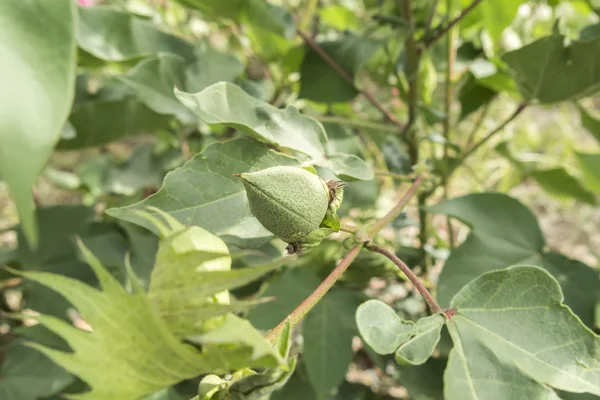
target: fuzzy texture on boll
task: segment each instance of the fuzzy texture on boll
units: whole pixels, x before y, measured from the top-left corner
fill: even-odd
[[[257,172],[240,174],[245,187],[250,207],[253,214],[264,227],[281,239],[289,243],[296,242],[313,230],[318,229],[326,214],[329,204],[329,192],[325,183],[316,175],[304,169],[298,167],[280,166],[265,169]]]

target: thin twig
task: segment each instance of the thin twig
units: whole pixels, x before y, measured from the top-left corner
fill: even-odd
[[[476,143],[460,157],[455,164],[457,166],[461,164],[467,158],[480,148],[484,144],[492,138],[496,134],[501,131],[511,122],[519,115],[523,112],[527,105],[526,103],[521,103],[516,109],[506,120],[493,130],[486,135],[486,136]]]
[[[358,255],[364,243],[360,243],[352,248],[348,254],[340,261],[336,267],[324,281],[298,306],[283,320],[274,328],[265,335],[265,339],[272,344],[276,343],[282,331],[289,317],[292,328],[324,297],[329,290],[342,275]]]
[[[433,4],[431,9],[427,20],[425,26],[425,31],[428,32],[430,31],[433,19],[435,15],[436,10],[438,5],[439,0],[434,0]]]
[[[408,121],[404,130],[404,134],[410,133],[409,132],[416,121],[418,100],[419,99],[418,82],[420,63],[420,55],[414,35],[414,24],[410,0],[398,0],[398,7],[403,9],[403,16],[409,26],[411,34],[406,37],[405,44],[406,60],[407,58],[406,69],[406,76],[409,85],[408,98]],[[417,163],[418,154],[417,143],[411,144],[411,154],[413,164]],[[417,142],[414,137],[410,142]]]
[[[394,208],[389,211],[386,215],[374,223],[368,231],[369,237],[372,237],[382,229],[392,222],[404,209],[407,204],[414,196],[417,192],[417,190],[423,179],[423,178],[420,174],[414,181],[412,185],[407,192],[403,195]]]
[[[463,148],[470,148],[473,142],[475,137],[482,125],[491,107],[491,102],[488,102],[480,113],[471,131],[468,136],[468,138]]]
[[[454,67],[456,56],[455,37],[457,29],[450,29],[446,36],[446,43],[447,51],[446,55],[447,61],[447,67],[445,73],[445,118],[443,122],[443,134],[445,141],[443,151],[443,156],[444,160],[448,160],[448,155],[450,140],[452,103],[453,97],[453,84],[452,80]],[[452,250],[455,247],[454,242],[454,231],[450,216],[446,215],[446,221],[449,245]],[[448,199],[449,185],[449,180],[446,173],[444,173],[443,180],[443,189],[444,199]],[[449,11],[452,7],[452,0],[446,0],[446,7]]]
[[[358,255],[364,245],[363,241],[352,248],[323,282],[298,306],[275,327],[266,334],[265,337],[271,344],[275,344],[289,317],[292,328],[322,299],[335,283],[343,274]],[[369,232],[370,236],[367,240],[382,229],[402,211],[404,207],[414,195],[422,177],[418,176],[412,186],[393,209],[380,220],[375,223]]]
[[[389,250],[373,244],[369,244],[365,247],[369,250],[382,254],[397,265],[407,277],[423,297],[433,313],[443,312],[441,308],[427,289],[420,280],[409,267],[392,252]]]
[[[430,47],[442,37],[455,25],[461,20],[483,0],[473,0],[471,4],[461,11],[459,15],[451,21],[443,28],[439,27],[435,29],[436,33],[435,35],[424,42],[422,46],[425,49]]]
[[[400,122],[396,116],[385,108],[374,96],[371,92],[366,89],[360,89],[356,88],[352,76],[343,68],[321,47],[311,38],[301,31],[297,29],[297,33],[309,47],[310,47],[346,81],[354,87],[356,91],[357,91],[367,98],[371,104],[375,107],[391,122],[403,130],[406,126],[401,122]]]

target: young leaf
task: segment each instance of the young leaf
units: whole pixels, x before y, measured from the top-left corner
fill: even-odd
[[[59,0],[51,2],[36,0],[24,2],[20,0],[7,0],[0,3],[0,70],[1,81],[0,90],[0,173],[17,207],[23,231],[32,248],[37,245],[38,237],[32,194],[32,185],[48,160],[59,137],[73,100],[75,83],[75,45],[74,41],[75,7],[72,0]]]
[[[306,51],[300,72],[300,97],[319,102],[328,103],[345,102],[353,99],[358,93],[355,87],[347,81],[316,52],[311,49]],[[354,77],[360,69],[377,51],[381,45],[379,41],[366,37],[362,37],[347,33],[343,39],[319,43],[320,47],[338,63],[350,76]]]
[[[600,143],[600,120],[589,113],[585,108],[578,104],[578,108],[580,113],[580,118],[582,126]]]
[[[258,333],[247,322],[229,314],[218,329],[195,339],[196,343],[203,345],[201,351],[181,342],[169,332],[166,325],[155,313],[150,302],[137,282],[137,278],[131,275],[132,293],[128,293],[104,268],[83,245],[82,250],[100,283],[100,291],[78,281],[58,275],[38,272],[20,273],[25,277],[51,288],[62,295],[73,304],[93,328],[93,332],[86,332],[56,318],[44,315],[37,317],[40,323],[66,340],[73,352],[64,352],[34,343],[30,344],[67,370],[79,376],[91,387],[90,391],[83,394],[79,398],[92,399],[124,399],[139,398],[170,386],[182,380],[204,373],[249,367],[275,367],[282,362],[281,358]],[[232,337],[229,328],[234,328]],[[216,332],[217,339],[211,337]]]
[[[318,400],[330,400],[332,390],[341,383],[345,376],[352,359],[352,339],[356,334],[356,324],[354,320],[357,304],[357,299],[351,292],[340,290],[332,290],[309,312],[303,325],[304,351],[304,362],[307,368],[309,380],[315,391]]]
[[[197,225],[219,236],[228,243],[234,244],[239,247],[258,247],[270,240],[273,236],[251,215],[243,185],[233,174],[260,170],[277,165],[298,165],[298,160],[267,149],[264,145],[244,139],[239,139],[228,142],[212,144],[184,165],[167,174],[162,187],[157,193],[133,205],[106,210],[109,215],[143,226],[156,232],[155,226],[135,212],[145,209],[149,206],[154,206],[166,212],[187,226]]]
[[[88,53],[102,60],[120,62],[139,57],[155,54],[160,52],[177,54],[187,59],[193,58],[193,46],[184,40],[172,35],[162,32],[154,27],[152,23],[128,13],[97,7],[78,7],[79,20],[77,32],[77,44]]]
[[[596,272],[584,264],[544,250],[545,241],[534,215],[517,200],[499,193],[477,193],[450,200],[431,207],[432,212],[446,214],[458,219],[470,226],[472,230],[464,243],[451,252],[440,275],[438,289],[438,301],[443,305],[448,304],[452,296],[471,280],[485,272],[525,262],[542,266],[555,276],[559,281],[565,294],[565,302],[588,326],[592,326],[596,294],[600,291],[600,281]]]
[[[517,83],[523,98],[527,101],[536,100],[544,104],[555,103],[584,97],[590,95],[597,90],[600,84],[600,37],[587,40],[574,40],[565,48],[565,36],[558,34],[554,34],[538,40],[517,50],[505,54],[502,59],[515,71]]]
[[[400,364],[406,364],[419,365],[425,363],[432,354],[440,339],[441,329],[444,324],[444,318],[441,314],[437,314],[422,318],[416,323],[401,319],[391,307],[379,300],[369,300],[359,307],[356,314],[356,320],[361,336],[374,351],[381,355],[396,353],[396,361]]]
[[[516,398],[559,399],[546,385],[566,391],[600,394],[600,359],[598,355],[598,337],[591,331],[562,303],[563,296],[556,280],[540,267],[520,266],[487,273],[466,285],[452,300],[450,306],[458,311],[448,326],[454,345],[445,374],[445,396],[447,400],[491,398],[498,400],[511,400]]]

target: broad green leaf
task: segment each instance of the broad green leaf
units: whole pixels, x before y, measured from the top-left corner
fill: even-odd
[[[596,272],[582,263],[573,261],[545,250],[545,241],[534,215],[517,200],[499,193],[477,193],[447,201],[429,208],[432,212],[445,214],[458,219],[471,227],[471,231],[465,242],[452,251],[440,274],[437,294],[440,305],[447,305],[454,294],[471,280],[486,272],[525,262],[542,266],[555,276],[562,286],[565,296],[565,303],[590,327],[593,323],[594,300],[600,288],[600,283]]]
[[[356,313],[356,323],[361,336],[372,349],[379,354],[393,354],[400,346],[411,338],[415,334],[416,330],[415,324],[411,321],[407,321],[399,317],[391,307],[379,300],[369,300],[359,306]]]
[[[309,381],[304,363],[300,363],[296,368],[295,372],[283,388],[273,393],[270,400],[316,400],[316,395]]]
[[[588,112],[585,108],[578,104],[578,108],[580,112],[580,118],[582,126],[600,143],[600,119],[594,116]]]
[[[225,243],[216,236],[197,226],[187,227],[172,219],[169,229],[164,223],[151,221],[155,218],[147,212],[144,216],[155,224],[163,236],[156,257],[156,264],[153,270],[148,296],[158,314],[166,324],[171,332],[180,338],[203,333],[221,322],[224,314],[245,310],[256,304],[256,302],[232,302],[227,291],[245,285],[278,267],[279,262],[257,267],[231,270],[231,257]],[[169,220],[168,214],[160,215]]]
[[[73,381],[73,376],[54,363],[46,356],[35,350],[14,341],[5,351],[0,369],[0,398],[8,400],[34,400],[52,395],[60,391]]]
[[[273,145],[293,150],[309,155],[312,159],[312,163],[319,166],[330,168],[334,173],[349,179],[371,179],[373,175],[368,165],[356,156],[344,154],[329,154],[327,135],[322,125],[317,121],[311,118],[300,114],[296,108],[291,106],[283,110],[278,109],[267,103],[256,99],[245,92],[240,87],[227,83],[217,83],[196,94],[186,93],[176,90],[175,94],[183,104],[197,114],[200,120],[208,124],[225,125],[238,129],[252,137]]]
[[[347,181],[356,180],[361,180],[366,181],[374,179],[375,175],[369,166],[361,159],[353,154],[337,153],[329,154],[329,163],[328,167],[340,178]]]
[[[259,101],[247,94],[240,88],[234,85],[226,83],[217,83],[196,94],[186,93],[176,90],[175,94],[182,103],[198,115],[199,119],[208,124],[222,124],[234,127],[255,138],[271,144],[295,150],[309,155],[314,158],[321,158],[325,152],[327,137],[322,125],[316,121],[300,114],[296,108],[290,107],[284,110],[280,110],[267,103]]]
[[[493,41],[496,42],[500,39],[502,33],[513,21],[522,2],[521,0],[491,0],[485,2],[478,6],[478,11],[480,11],[483,17],[482,23],[489,33]]]
[[[585,203],[592,204],[596,204],[596,198],[594,194],[586,189],[575,177],[562,167],[555,167],[547,169],[538,168],[534,165],[530,165],[522,162],[515,156],[511,153],[507,142],[502,142],[496,146],[496,151],[509,161],[518,170],[522,173],[532,178],[549,194],[559,199],[567,200],[572,198]]]
[[[295,26],[293,18],[289,11],[281,7],[269,3],[262,0],[176,0],[187,6],[200,10],[206,18],[213,19],[228,19],[240,22],[245,22],[253,26],[259,26],[268,31],[278,34],[287,38],[291,38],[295,30]]]
[[[328,103],[346,102],[353,99],[358,93],[355,87],[347,81],[315,52],[311,49],[307,49],[301,68],[300,89],[299,97],[319,102]],[[366,37],[360,37],[348,32],[343,39],[334,41],[320,42],[319,46],[339,64],[350,76],[355,77],[361,67],[365,63],[373,56],[380,46],[379,41]]]
[[[123,82],[133,88],[142,102],[155,112],[161,114],[173,114],[185,123],[191,123],[195,122],[195,116],[177,100],[173,91],[175,87],[181,90],[191,92],[199,91],[215,83],[223,81],[232,81],[242,73],[244,68],[243,64],[233,55],[220,53],[210,48],[199,47],[195,49],[193,58],[188,60],[173,54],[160,54],[155,57],[143,60],[128,74],[120,77]]]
[[[543,269],[535,267],[521,266],[487,273],[466,285],[453,299],[450,306],[458,311],[447,325],[454,345],[445,374],[445,399],[479,399],[510,400],[518,398],[559,399],[548,386],[567,391],[600,394],[600,360],[598,356],[598,337],[590,330],[562,303],[563,296],[557,281]]]
[[[276,326],[288,315],[311,293],[316,289],[320,281],[313,271],[306,269],[293,269],[285,273],[270,283],[263,295],[265,297],[271,297],[275,299],[268,303],[258,306],[250,311],[248,318],[257,329],[268,330]]]
[[[102,60],[118,62],[154,54],[161,52],[177,54],[187,59],[193,58],[193,46],[184,40],[177,37],[160,31],[150,22],[127,13],[100,7],[78,7],[79,21],[77,31],[77,44],[88,53]]]
[[[128,137],[152,132],[170,127],[168,116],[158,114],[137,100],[129,98],[114,100],[97,100],[85,102],[75,108],[68,120],[76,131],[76,137],[68,139],[62,139],[58,145],[58,150],[70,150],[101,145]]]
[[[473,74],[470,71],[466,76],[466,80],[460,89],[458,97],[461,104],[461,110],[459,120],[463,119],[487,104],[497,96],[497,92],[479,83]]]
[[[108,215],[140,225],[156,232],[154,225],[136,213],[136,210],[144,210],[149,206],[153,206],[171,215],[187,226],[197,225],[219,236],[228,243],[241,247],[258,247],[270,240],[273,236],[251,214],[243,184],[232,174],[255,171],[278,165],[298,165],[298,160],[268,149],[263,145],[243,139],[239,139],[227,142],[212,144],[181,167],[172,171],[166,176],[161,189],[155,194],[133,205],[107,210]]]
[[[589,96],[599,88],[600,82],[600,37],[590,40],[573,41],[565,48],[565,37],[558,34],[553,35],[542,38],[522,48],[505,54],[502,59],[514,70],[519,90],[526,101],[537,100],[543,104],[555,103]]]
[[[427,362],[421,365],[401,368],[397,371],[398,376],[397,381],[407,389],[411,400],[444,400],[443,392],[444,388],[443,378],[444,370],[446,367],[446,360],[442,359],[430,358]]]
[[[580,153],[575,153],[576,158],[579,163],[583,177],[583,184],[592,191],[596,193],[600,193],[600,153],[596,154]]]
[[[322,22],[340,31],[345,31],[351,29],[356,30],[360,28],[362,23],[360,19],[355,12],[342,5],[328,5],[319,9],[318,12]]]
[[[356,333],[356,324],[354,320],[357,304],[357,299],[351,292],[343,290],[332,290],[315,306],[307,316],[303,326],[304,350],[303,357],[309,379],[315,391],[317,400],[329,400],[333,389],[343,381],[353,357],[352,340]]]
[[[592,204],[596,204],[596,196],[590,192],[574,177],[561,167],[556,167],[558,168],[533,170],[530,173],[537,183],[548,193],[563,199],[573,198],[585,203]]]
[[[51,2],[39,0],[24,1],[18,0],[5,0],[0,5],[0,73],[2,77],[0,87],[0,173],[17,207],[22,226],[28,240],[33,246],[37,246],[38,236],[32,194],[32,186],[50,156],[59,137],[73,100],[75,83],[75,44],[74,40],[75,8],[72,0],[58,0]]]
[[[137,278],[131,276],[132,293],[128,293],[104,268],[85,247],[81,248],[100,283],[101,291],[80,282],[60,275],[37,272],[25,272],[23,276],[55,290],[73,304],[93,328],[93,332],[86,332],[53,317],[43,315],[36,318],[40,323],[66,340],[73,352],[68,353],[34,343],[30,344],[64,368],[80,377],[90,386],[91,390],[77,397],[84,399],[124,399],[139,398],[170,386],[180,381],[204,373],[249,367],[275,367],[281,363],[280,357],[258,333],[246,322],[231,314],[226,316],[222,324],[214,330],[193,339],[203,350],[198,350],[180,341],[170,333],[165,323],[156,315],[150,302],[137,282]]]

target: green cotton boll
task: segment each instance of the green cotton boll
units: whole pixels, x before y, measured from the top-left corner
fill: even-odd
[[[288,243],[297,243],[314,230],[318,229],[325,216],[329,206],[329,190],[326,184],[316,175],[302,168],[285,166],[278,166],[251,173],[244,173],[240,175],[246,190],[251,212],[263,226],[279,238]]]

